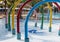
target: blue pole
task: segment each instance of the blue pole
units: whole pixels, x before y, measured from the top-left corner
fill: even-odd
[[[35,24],[35,27],[37,27],[37,21]]]
[[[36,23],[35,21],[35,27],[37,27],[37,14],[35,14],[35,17],[36,21],[35,19]]]
[[[48,14],[47,19],[49,22],[50,14],[50,10],[48,8]]]

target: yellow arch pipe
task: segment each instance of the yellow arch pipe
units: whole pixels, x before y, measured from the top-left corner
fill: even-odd
[[[9,5],[11,5],[11,3],[7,0],[6,0]]]
[[[12,9],[12,14],[11,12],[12,16],[12,34],[15,34],[14,22],[14,18],[15,10],[16,6],[22,1],[20,0],[16,1],[18,2],[14,2],[14,7]]]
[[[50,10],[50,21],[49,28],[49,32],[51,32],[52,22],[52,7],[48,4],[50,3],[47,3],[48,7]]]
[[[7,0],[6,0],[9,5],[11,5],[9,1]],[[4,0],[0,0],[0,2],[2,1]]]
[[[4,0],[0,0],[1,1],[2,1]]]

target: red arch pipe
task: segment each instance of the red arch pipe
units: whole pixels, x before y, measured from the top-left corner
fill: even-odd
[[[20,23],[19,25],[20,20],[19,22],[20,18],[20,14],[22,10],[22,9],[25,5],[31,1],[33,0],[29,0],[25,2],[20,8],[17,15],[17,33],[20,33],[20,28],[19,30]]]
[[[54,3],[58,8],[60,11],[60,6],[55,2]]]

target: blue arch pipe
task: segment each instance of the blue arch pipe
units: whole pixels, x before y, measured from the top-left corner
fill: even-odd
[[[45,0],[41,2],[38,2],[36,5],[35,4],[29,12],[26,18],[25,23],[25,40],[28,38],[28,21],[30,16],[32,15],[33,11],[41,5],[42,5],[47,2],[60,2],[60,0]],[[28,41],[24,41],[27,42],[28,42]]]

